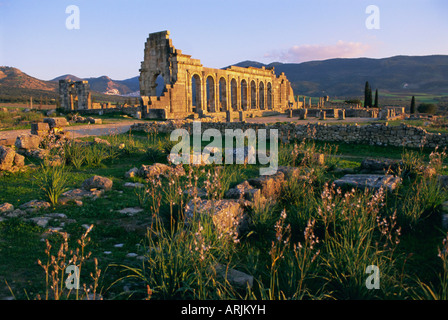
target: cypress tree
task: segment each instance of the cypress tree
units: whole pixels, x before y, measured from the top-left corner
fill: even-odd
[[[377,108],[378,108],[378,89],[376,89],[375,94],[374,107]]]
[[[416,97],[412,96],[410,108],[410,114],[414,114],[416,109],[415,108],[415,98]]]
[[[365,88],[365,92],[364,107],[367,108],[371,107],[372,105],[372,91],[370,85],[368,81],[366,81]]]

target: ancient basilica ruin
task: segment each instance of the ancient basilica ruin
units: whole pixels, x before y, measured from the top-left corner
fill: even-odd
[[[149,118],[162,118],[166,119],[183,118],[193,115],[203,116],[209,114],[214,116],[234,111],[262,111],[266,110],[283,111],[292,107],[296,104],[290,83],[283,73],[277,77],[273,69],[231,66],[225,69],[216,69],[204,67],[199,60],[192,58],[173,46],[169,30],[150,34],[145,45],[144,54],[144,60],[141,64],[140,75],[139,79],[142,109],[142,117]],[[163,89],[161,94],[157,94],[157,85],[163,81]]]

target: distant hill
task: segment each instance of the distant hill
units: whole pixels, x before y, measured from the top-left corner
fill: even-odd
[[[48,91],[56,91],[57,87],[57,84],[47,81],[40,80],[28,75],[20,70],[16,68],[10,67],[6,67],[2,66],[0,69],[0,88],[15,88],[28,89]]]
[[[275,68],[276,75],[284,72],[290,81],[296,95],[319,96],[328,95],[333,98],[362,97],[364,93],[364,85],[367,80],[373,89],[377,89],[382,93],[386,92],[404,94],[410,93],[443,94],[448,94],[448,55],[433,55],[429,56],[400,56],[378,59],[367,58],[333,59],[300,63],[278,63],[265,64],[254,61],[244,61],[234,65],[244,67],[258,67]],[[18,69],[10,67],[0,67],[0,98],[16,96],[24,97],[28,96],[57,98],[58,81],[62,79],[85,80],[89,82],[93,96],[105,101],[109,95],[109,100],[139,96],[139,83],[138,76],[123,80],[114,80],[107,76],[82,78],[69,74],[60,76],[50,81],[44,81],[28,75]],[[158,86],[156,94],[160,95],[162,86]],[[163,80],[157,78],[157,84],[162,84]]]
[[[131,94],[139,90],[139,83],[138,76],[129,79],[123,80],[113,80],[107,76],[96,77],[86,78],[80,78],[76,76],[72,75],[64,75],[51,80],[51,81],[56,82],[60,80],[69,79],[73,81],[77,81],[86,80],[89,82],[91,90],[94,91],[105,94],[114,95],[133,95]]]
[[[272,63],[267,65],[259,62],[249,61],[244,61],[236,64],[236,66],[247,67],[251,66],[256,67],[264,66],[268,68],[274,67],[276,74],[285,73],[292,85],[295,94],[303,94],[311,96],[318,96],[327,95],[337,97],[362,96],[365,82],[369,81],[372,88],[385,92],[393,92],[398,93],[415,92],[435,94],[448,93],[448,55],[434,55],[430,56],[397,56],[389,58],[375,59],[367,58],[333,59],[300,63]]]

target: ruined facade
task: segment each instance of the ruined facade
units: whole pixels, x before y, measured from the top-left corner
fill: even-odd
[[[266,110],[283,111],[296,105],[290,83],[283,72],[278,78],[273,69],[233,66],[223,69],[204,68],[200,61],[192,58],[174,47],[169,36],[169,30],[150,34],[145,45],[144,54],[144,60],[141,64],[140,74],[139,78],[142,110],[142,116],[148,118],[158,118],[167,119],[182,118],[195,114],[202,116],[208,114],[224,113],[228,111],[243,111]],[[158,95],[158,83],[163,83],[162,93]]]
[[[71,111],[74,110],[86,110],[92,108],[90,86],[87,81],[77,81],[75,82],[71,80],[59,80],[59,92],[61,108]]]

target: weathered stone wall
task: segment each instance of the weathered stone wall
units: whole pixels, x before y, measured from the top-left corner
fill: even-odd
[[[201,132],[210,128],[218,129],[223,135],[226,129],[241,129],[244,131],[248,129],[277,129],[281,140],[285,141],[296,139],[301,140],[305,138],[313,139],[318,141],[337,142],[342,142],[352,144],[364,144],[386,146],[395,146],[399,147],[403,146],[416,148],[423,147],[435,148],[436,146],[443,147],[448,146],[448,134],[444,134],[430,133],[423,129],[418,127],[405,125],[394,126],[390,126],[383,124],[357,125],[346,125],[342,124],[334,125],[320,124],[308,124],[282,123],[270,124],[238,122],[233,122],[229,123],[210,120],[207,122],[201,121]],[[192,133],[193,120],[172,120],[168,121],[159,121],[148,123],[134,124],[130,129],[134,131],[154,129],[158,132],[165,133],[170,133],[177,128],[183,128]]]
[[[91,99],[90,86],[87,81],[76,81],[76,82],[69,80],[59,80],[59,95],[61,107],[62,108],[69,111],[76,110],[86,110],[92,108]]]

